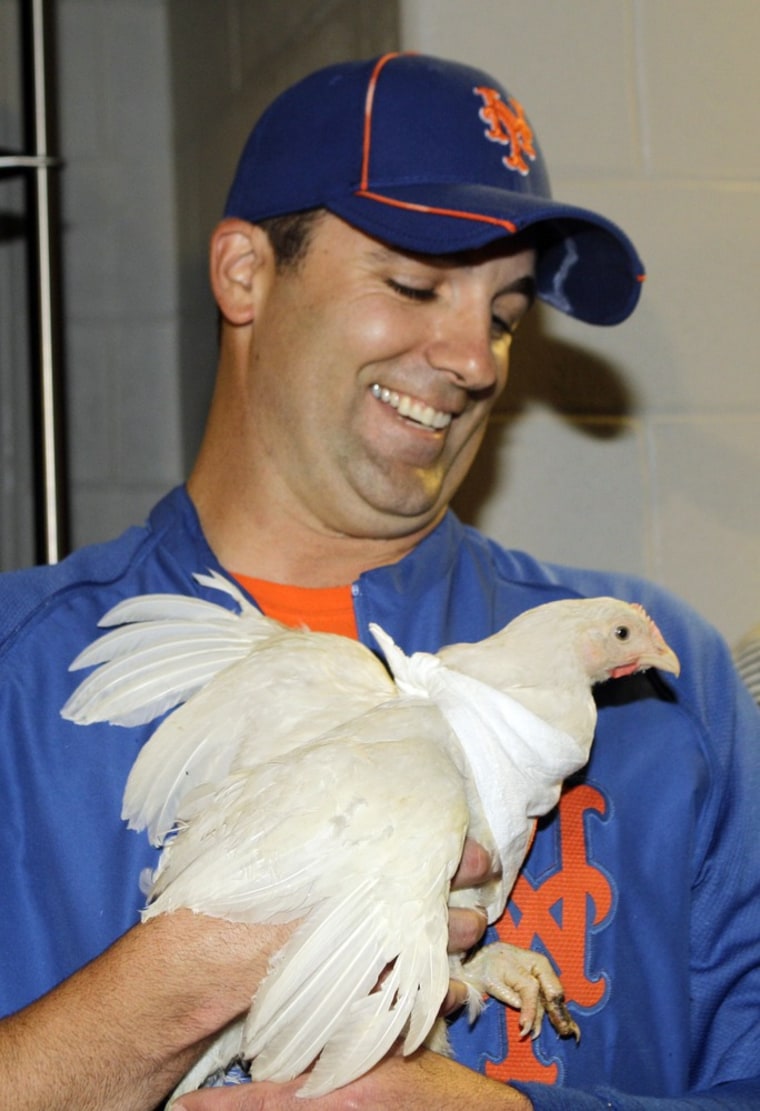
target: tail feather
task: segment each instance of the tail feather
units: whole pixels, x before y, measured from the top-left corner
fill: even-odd
[[[445,915],[433,957],[427,936],[407,950],[409,936],[415,932],[398,909],[385,907],[375,890],[376,881],[367,879],[351,894],[329,902],[293,936],[259,991],[246,1024],[245,1053],[253,1058],[252,1078],[282,1081],[300,1074],[319,1057],[302,1094],[317,1095],[348,1083],[380,1060],[407,1028],[406,1053],[420,1045],[435,1020],[448,985]],[[415,923],[428,914],[428,906],[409,909]]]
[[[123,726],[145,724],[185,701],[218,673],[246,656],[250,650],[245,643],[213,645],[188,643],[185,639],[181,652],[168,645],[136,652],[132,657],[106,663],[81,683],[61,710],[63,717],[81,724],[104,721]]]
[[[200,573],[194,574],[194,578],[201,584],[209,588],[216,589],[228,595],[237,602],[241,612],[247,612],[260,613],[245,596],[236,583],[215,571],[211,570],[208,575]]]
[[[99,621],[100,626],[110,626],[126,623],[178,618],[193,621],[201,620],[204,616],[216,619],[233,621],[242,614],[261,614],[233,582],[216,572],[212,572],[208,575],[197,574],[193,576],[200,584],[228,595],[236,602],[239,608],[237,613],[215,603],[189,595],[165,593],[144,594],[122,600],[109,610]]]
[[[255,1058],[250,1074],[254,1079],[289,1080],[305,1071],[321,1052],[345,1017],[346,1008],[371,992],[384,966],[378,932],[371,929],[356,948],[347,954],[341,944],[339,951],[343,960],[329,963],[329,968],[316,970],[293,999],[286,1000],[264,1027],[263,1008],[261,1020],[256,1021],[255,1005],[246,1030],[246,1053]],[[249,1039],[248,1031],[255,1035]]]
[[[125,788],[121,817],[135,830],[147,829],[152,844],[160,844],[174,824],[181,806],[190,794],[205,784],[218,785],[229,772],[235,753],[234,746],[229,745],[230,727],[223,719],[205,729],[194,728],[193,703],[188,703],[163,722],[140,752],[132,768]]]
[[[324,896],[319,906],[314,905],[308,919],[297,930],[277,959],[272,975],[262,984],[252,1011],[247,1036],[253,1038],[253,1029],[257,1026],[262,1030],[271,1029],[276,1013],[297,1012],[299,1006],[292,997],[321,976],[329,977],[342,963],[336,952],[339,948],[348,951],[353,943],[376,933],[378,918],[374,896],[377,882],[367,876],[356,887],[340,885],[340,896]],[[324,972],[328,965],[332,972]]]
[[[158,622],[165,620],[176,620],[198,622],[204,619],[223,620],[225,613],[230,620],[234,620],[239,614],[216,603],[190,595],[178,593],[150,593],[127,598],[116,604],[101,617],[98,623],[101,628],[133,623]]]
[[[200,648],[205,643],[209,645],[228,645],[232,647],[241,643],[250,643],[251,638],[242,621],[234,615],[229,615],[239,623],[235,626],[223,621],[210,620],[199,622],[182,619],[137,622],[117,627],[91,643],[76,657],[68,669],[72,671],[128,658],[136,654],[143,656],[150,651],[167,656],[183,646],[189,638]]]
[[[447,955],[448,930],[448,915],[444,896],[436,916],[431,907],[430,918],[425,931],[416,936],[416,945],[410,950],[401,950],[398,960],[401,983],[414,990],[414,999],[410,1014],[409,1026],[404,1041],[403,1050],[406,1055],[414,1052],[425,1040],[437,1016],[449,986],[449,963]]]
[[[329,1040],[298,1094],[305,1097],[318,1097],[344,1086],[368,1071],[386,1055],[401,1035],[409,1017],[409,1005],[401,1005],[397,999],[398,975],[393,968],[376,992],[356,1002],[347,1012]]]
[[[249,655],[255,645],[282,631],[282,627],[259,612],[234,584],[215,573],[209,576],[197,575],[198,582],[230,595],[239,606],[238,613],[211,601],[178,594],[155,594],[126,599],[116,605],[98,622],[102,627],[118,626],[85,648],[69,666],[72,671],[99,665],[77,688],[61,710],[64,717],[81,724],[103,721],[128,726],[146,723],[180,703],[230,665]]]

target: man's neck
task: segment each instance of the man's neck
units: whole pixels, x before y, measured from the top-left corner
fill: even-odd
[[[306,587],[327,587],[344,585],[355,581],[364,572],[380,566],[396,563],[411,551],[436,526],[437,520],[411,534],[384,538],[337,535],[319,531],[270,507],[251,512],[237,498],[231,506],[229,499],[207,497],[202,486],[190,479],[188,490],[197,510],[206,539],[222,566],[232,572],[278,583],[286,583]]]

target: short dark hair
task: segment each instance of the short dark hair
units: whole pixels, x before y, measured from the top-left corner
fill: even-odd
[[[259,224],[265,230],[272,245],[278,270],[297,266],[307,252],[315,226],[326,210],[322,208],[315,208],[300,212],[262,219]]]

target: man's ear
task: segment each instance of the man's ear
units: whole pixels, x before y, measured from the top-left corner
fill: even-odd
[[[212,234],[210,249],[210,280],[213,293],[222,314],[231,324],[247,324],[252,322],[256,314],[256,306],[262,280],[267,278],[274,267],[274,257],[270,242],[264,230],[258,226],[236,218],[226,218],[219,223]]]

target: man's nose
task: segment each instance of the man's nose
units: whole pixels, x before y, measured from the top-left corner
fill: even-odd
[[[459,386],[470,391],[487,390],[503,384],[502,380],[506,373],[509,342],[509,335],[495,337],[490,313],[476,306],[467,306],[456,312],[449,310],[437,320],[434,335],[430,338],[427,349],[427,359],[433,367],[449,374]]]

